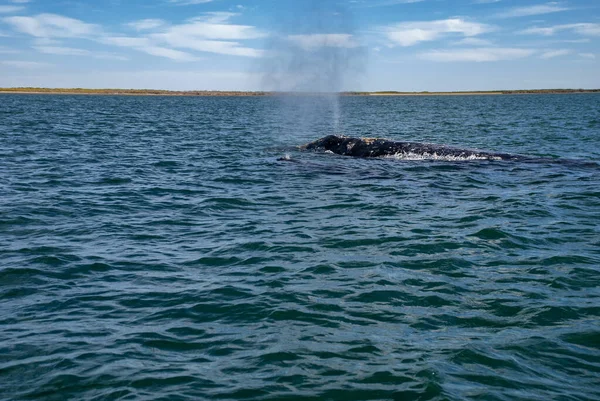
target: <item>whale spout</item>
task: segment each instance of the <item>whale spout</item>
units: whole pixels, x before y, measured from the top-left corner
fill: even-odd
[[[366,158],[377,157],[418,158],[449,160],[518,160],[519,156],[503,153],[498,153],[456,148],[442,145],[413,142],[394,141],[380,138],[361,138],[331,135],[329,135],[309,143],[302,147],[307,150],[318,150],[327,151],[341,155]]]

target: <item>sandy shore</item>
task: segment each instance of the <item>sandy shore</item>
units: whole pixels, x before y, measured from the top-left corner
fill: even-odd
[[[0,94],[45,94],[68,95],[108,95],[131,96],[266,96],[281,95],[285,96],[302,95],[322,95],[327,93],[298,93],[264,92],[226,91],[174,91],[162,90],[112,89],[56,88],[0,88]],[[585,93],[600,93],[600,89],[541,89],[539,90],[519,90],[485,91],[445,92],[402,92],[392,91],[370,92],[341,92],[340,95],[345,96],[458,96],[491,95],[532,94],[562,94]]]
[[[409,92],[387,93],[380,93],[374,92],[372,93],[368,93],[365,95],[374,96],[456,96],[479,95],[503,95],[503,92]]]
[[[156,90],[119,89],[109,89],[57,88],[0,88],[0,93],[5,94],[45,94],[68,95],[103,95],[136,96],[263,96],[271,94],[266,92],[223,91],[178,91]]]

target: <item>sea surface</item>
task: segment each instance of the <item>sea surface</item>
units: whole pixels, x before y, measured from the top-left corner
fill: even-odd
[[[0,95],[0,400],[600,400],[600,166],[600,95],[596,94],[425,97],[156,97],[37,95]],[[331,133],[426,142],[536,157],[534,162],[403,158],[361,159],[301,150],[297,146]]]

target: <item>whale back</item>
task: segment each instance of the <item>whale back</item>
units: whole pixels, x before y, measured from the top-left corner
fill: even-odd
[[[391,156],[408,158],[413,157],[454,160],[465,159],[506,160],[515,160],[519,158],[518,156],[504,153],[496,153],[457,148],[441,145],[413,142],[392,141],[380,138],[361,138],[329,135],[309,143],[303,147],[308,150],[322,150],[346,156],[363,157],[372,157]]]

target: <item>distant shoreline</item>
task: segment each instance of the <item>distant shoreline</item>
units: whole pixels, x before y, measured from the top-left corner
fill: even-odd
[[[589,93],[600,93],[600,89],[538,89],[536,90],[509,90],[487,91],[466,91],[444,92],[394,92],[396,91],[388,92],[359,92],[355,95],[384,96],[455,96],[478,95],[504,95],[527,94],[566,94]]]
[[[68,95],[101,95],[134,96],[194,96],[198,97],[249,96],[261,96],[326,95],[329,93],[276,92],[253,91],[178,91],[143,89],[96,89],[74,88],[45,88],[23,87],[16,87],[14,88],[0,88],[0,94],[45,94]],[[538,89],[536,90],[509,90],[487,91],[421,92],[380,91],[374,92],[340,92],[340,96],[454,96],[495,95],[534,94],[566,94],[589,93],[600,93],[600,89]]]

